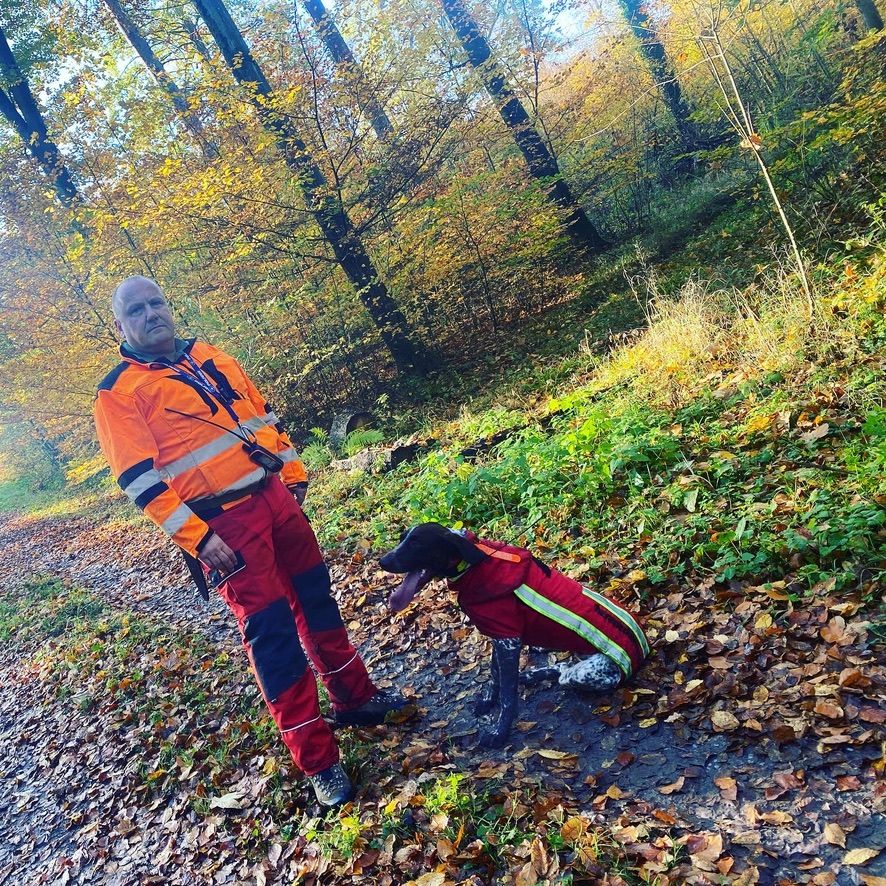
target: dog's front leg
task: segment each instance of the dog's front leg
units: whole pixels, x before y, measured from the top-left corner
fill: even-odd
[[[506,639],[493,639],[493,668],[498,674],[499,716],[493,728],[480,736],[479,747],[501,747],[506,743],[512,723],[516,716],[518,707],[518,686],[520,653],[522,644],[519,638],[510,638]]]
[[[491,660],[491,679],[480,691],[476,697],[474,705],[474,712],[476,716],[481,716],[489,713],[499,700],[500,684],[499,661],[494,644]],[[493,640],[493,644],[498,641]]]

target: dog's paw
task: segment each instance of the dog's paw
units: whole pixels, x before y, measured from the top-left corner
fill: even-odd
[[[509,735],[509,731],[500,732],[496,730],[482,732],[478,740],[478,747],[487,748],[501,748],[507,743]]]

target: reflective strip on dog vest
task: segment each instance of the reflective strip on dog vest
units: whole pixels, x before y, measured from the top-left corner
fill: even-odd
[[[643,631],[633,617],[625,610],[615,604],[610,600],[584,585],[582,589],[583,594],[604,608],[625,625],[633,635],[642,650],[644,657],[649,655],[650,649],[647,639]]]
[[[535,611],[577,634],[583,639],[615,662],[627,676],[631,676],[633,669],[631,660],[625,650],[584,618],[552,601],[523,583],[514,592],[518,599]],[[625,613],[620,610],[615,615],[623,622]]]

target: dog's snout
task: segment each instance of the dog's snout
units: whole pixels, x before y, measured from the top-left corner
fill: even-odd
[[[396,573],[405,571],[405,570],[398,568],[396,553],[392,551],[380,556],[379,563],[382,569],[389,572]]]

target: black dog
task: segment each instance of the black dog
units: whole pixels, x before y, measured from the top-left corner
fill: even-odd
[[[504,745],[517,710],[519,659],[523,644],[551,650],[591,654],[589,658],[572,665],[532,672],[541,677],[558,676],[560,684],[592,691],[611,691],[639,668],[650,650],[644,633],[631,615],[608,599],[540,562],[528,551],[491,540],[480,540],[470,532],[458,533],[436,523],[424,523],[407,531],[396,548],[379,559],[383,570],[406,574],[399,587],[389,597],[389,608],[400,612],[432,578],[447,578],[451,588],[457,591],[459,605],[479,630],[493,641],[492,681],[479,695],[475,709],[478,715],[490,712],[497,703],[500,712],[492,729],[480,736],[480,746],[497,747]]]

